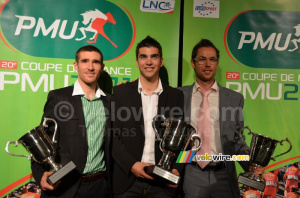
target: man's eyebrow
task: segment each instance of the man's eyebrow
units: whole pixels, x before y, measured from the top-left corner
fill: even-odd
[[[100,63],[102,61],[95,59],[94,58],[93,62]]]
[[[201,58],[210,58],[208,59],[214,58],[218,58],[214,56],[209,57],[203,56],[198,57]]]

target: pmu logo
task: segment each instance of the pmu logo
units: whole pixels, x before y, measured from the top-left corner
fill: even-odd
[[[6,40],[6,45],[14,50],[14,48],[24,53],[38,57],[64,58],[73,59],[77,49],[84,45],[91,43],[99,48],[102,52],[105,60],[113,60],[119,58],[128,52],[134,42],[136,30],[134,21],[129,11],[123,6],[114,4],[108,1],[101,1],[93,0],[85,2],[77,1],[70,6],[69,0],[63,0],[55,3],[50,3],[46,0],[31,0],[36,2],[33,3],[20,2],[16,0],[10,0],[3,8],[1,15],[1,22],[2,34]],[[45,10],[39,9],[46,6],[48,9]],[[72,12],[66,12],[66,10],[72,10]]]
[[[140,9],[141,11],[150,12],[162,13],[166,13],[170,14],[173,13],[175,4],[175,0],[141,0]]]
[[[250,11],[246,11],[239,14],[232,19],[227,26],[225,33],[225,39],[227,53],[235,62],[239,64],[241,63],[248,66],[258,68],[274,68],[295,69],[299,69],[300,53],[299,46],[300,48],[300,12],[274,11],[263,11],[254,10]]]

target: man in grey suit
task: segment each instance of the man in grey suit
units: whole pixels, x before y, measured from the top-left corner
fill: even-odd
[[[212,42],[206,39],[203,39],[195,45],[192,52],[191,63],[196,75],[196,82],[192,85],[179,88],[184,94],[184,107],[185,121],[189,123],[196,128],[203,141],[202,149],[207,149],[209,155],[219,155],[220,153],[224,155],[249,155],[249,148],[238,133],[243,126],[243,107],[244,99],[242,95],[236,92],[220,86],[215,79],[215,75],[217,71],[219,59],[219,51]],[[233,161],[211,161],[206,165],[199,164],[194,158],[192,163],[187,165],[184,177],[183,190],[186,198],[194,197],[201,198],[214,197],[218,198],[223,197],[232,197],[239,198],[240,194],[237,181],[235,165]],[[209,117],[208,127],[198,124],[201,117],[199,112],[204,110],[199,107],[203,99],[202,93],[209,91],[208,99]],[[249,161],[238,161],[246,172],[249,170]],[[264,170],[260,167],[255,174],[261,174]],[[209,139],[206,138],[208,129],[210,131]]]

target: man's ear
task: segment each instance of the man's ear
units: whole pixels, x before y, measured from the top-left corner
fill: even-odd
[[[78,65],[76,61],[73,63],[74,68],[76,71],[77,73],[78,71]]]
[[[163,57],[161,60],[161,66],[159,67],[163,67],[164,63]]]
[[[195,64],[193,60],[191,60],[191,65],[194,70],[195,68]]]
[[[104,71],[105,65],[103,62],[101,69],[101,72]]]

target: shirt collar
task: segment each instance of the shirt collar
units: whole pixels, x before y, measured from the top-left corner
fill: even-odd
[[[72,96],[81,95],[83,95],[85,98],[86,96],[83,90],[78,81],[77,79],[75,83],[74,82],[74,87],[73,91]],[[102,91],[98,85],[97,84],[97,88],[95,96],[98,98],[100,98],[102,96],[106,96],[106,94]]]
[[[154,92],[152,93],[157,93],[159,96],[163,91],[163,89],[162,84],[160,79],[159,77],[159,82],[158,86]],[[139,94],[144,91],[142,85],[140,81],[140,77],[139,79],[138,84],[138,90]]]
[[[210,89],[212,89],[216,92],[218,92],[219,88],[218,83],[217,85],[216,79],[213,85],[212,85]],[[193,92],[191,93],[195,94],[198,90],[199,87],[202,89],[198,84],[199,83],[195,82],[193,88]]]

